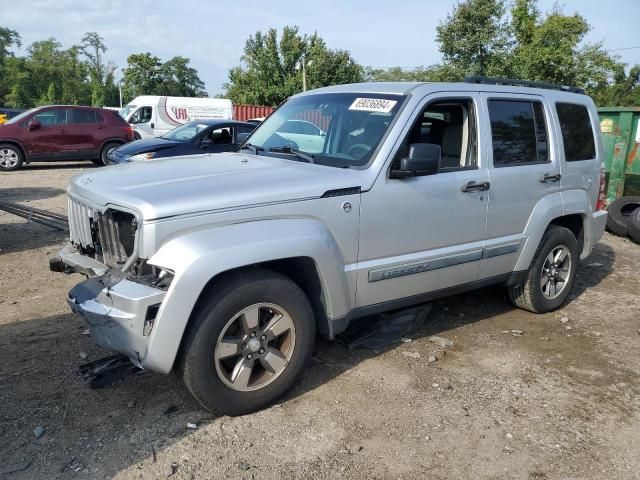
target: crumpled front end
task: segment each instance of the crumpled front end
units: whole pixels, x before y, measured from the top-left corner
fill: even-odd
[[[162,289],[139,283],[107,273],[107,274],[90,278],[76,285],[69,293],[67,300],[72,311],[81,315],[87,321],[92,337],[99,346],[124,354],[137,366],[144,367],[144,356],[153,325],[166,292]]]
[[[137,251],[139,223],[135,214],[119,207],[102,207],[70,195],[68,212],[70,236],[70,244],[60,251],[57,258],[50,260],[50,269],[66,273],[81,273],[89,278],[78,284],[70,291],[67,300],[72,311],[81,315],[87,322],[93,338],[98,345],[125,355],[138,367],[143,367],[150,336],[172,278],[172,272],[155,267],[138,258]]]

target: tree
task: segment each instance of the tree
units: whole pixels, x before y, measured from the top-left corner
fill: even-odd
[[[87,32],[83,37],[79,49],[86,58],[90,80],[91,88],[91,104],[94,106],[103,106],[107,104],[107,100],[108,90],[112,90],[115,86],[113,74],[117,67],[111,62],[104,64],[103,55],[107,50],[107,48],[102,37],[96,32]],[[118,103],[110,103],[114,105]]]
[[[436,27],[440,52],[443,56],[443,63],[447,66],[446,73],[450,76],[450,80],[459,80],[468,75],[485,75],[496,76],[508,73],[508,59],[511,49],[512,42],[508,22],[504,19],[505,7],[503,0],[466,0],[456,5],[445,21]]]
[[[161,60],[148,52],[130,55],[127,60],[127,66],[123,71],[123,80],[122,85],[124,98],[127,102],[139,95],[199,96],[206,96],[207,94],[204,90],[204,84],[194,68],[189,67],[190,59],[183,57],[175,57],[163,64]]]
[[[10,81],[11,74],[9,70],[9,66],[14,66],[16,62],[9,62],[13,58],[13,54],[10,50],[13,46],[21,47],[21,36],[15,31],[4,27],[0,27],[0,103],[5,95],[9,93],[12,88],[12,84]]]
[[[229,82],[224,85],[226,96],[236,103],[242,103],[264,105],[277,105],[290,96],[301,91],[303,86],[301,64],[305,63],[308,88],[316,88],[324,86],[362,81],[364,77],[362,67],[356,63],[347,50],[331,50],[317,33],[301,36],[297,26],[285,26],[279,39],[277,29],[270,29],[265,33],[258,31],[246,41],[243,54],[241,58],[242,65],[232,68],[229,73]]]
[[[162,64],[161,71],[162,80],[161,87],[165,95],[173,96],[196,97],[206,97],[208,93],[204,90],[205,86],[199,77],[196,69],[189,66],[190,60],[181,56],[177,56]]]

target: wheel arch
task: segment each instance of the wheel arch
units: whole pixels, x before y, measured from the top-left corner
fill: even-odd
[[[0,144],[9,144],[14,146],[19,149],[23,157],[25,163],[29,162],[27,154],[25,149],[22,145],[21,143],[16,140],[8,139],[0,139]]]
[[[344,262],[333,237],[320,222],[307,219],[281,219],[237,224],[197,231],[167,242],[148,262],[171,269],[177,272],[161,307],[142,364],[156,371],[169,372],[173,366],[185,331],[199,302],[230,273],[256,266],[274,271],[290,279],[300,287],[307,296],[314,311],[317,327],[320,333],[331,335],[331,319],[342,317],[352,306],[352,293],[344,271]],[[238,240],[244,238],[258,239],[246,244],[238,244]]]
[[[585,191],[577,191],[559,192],[545,196],[538,203],[531,214],[524,231],[526,241],[515,267],[514,271],[523,271],[528,269],[545,232],[550,225],[558,225],[569,229],[577,239],[582,258],[586,257],[591,251],[592,246],[590,212],[590,205]]]

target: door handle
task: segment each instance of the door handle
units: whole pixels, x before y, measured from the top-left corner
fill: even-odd
[[[103,129],[106,129],[106,126],[102,125],[100,125],[96,128],[101,130]]]
[[[461,187],[462,192],[485,191],[490,189],[490,182],[481,182],[471,181]]]
[[[557,173],[559,174],[545,174],[540,180],[541,183],[547,183],[556,182],[560,181],[561,177],[561,174]]]

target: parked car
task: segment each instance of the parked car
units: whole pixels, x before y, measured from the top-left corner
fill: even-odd
[[[106,164],[108,153],[125,143],[133,140],[133,134],[129,125],[115,112],[98,108],[71,106],[46,106],[29,110],[13,118],[0,127],[0,170],[8,171],[18,169],[25,163],[36,161],[79,160],[90,160],[96,164]]]
[[[136,139],[162,136],[176,127],[192,121],[211,119],[233,119],[233,107],[230,99],[191,97],[143,96],[138,96],[122,109],[120,113],[125,120],[132,125]]]
[[[493,284],[503,285],[515,306],[540,314],[562,307],[572,289],[580,260],[588,256],[603,234],[607,213],[602,207],[603,147],[594,102],[579,89],[527,82],[476,78],[460,83],[388,83],[340,85],[294,95],[258,127],[238,152],[220,154],[214,163],[183,156],[178,169],[175,162],[127,164],[75,176],[69,187],[70,242],[51,263],[52,270],[84,273],[90,277],[69,291],[68,304],[85,318],[97,344],[125,355],[137,366],[164,374],[176,369],[195,398],[211,411],[237,415],[265,407],[289,389],[302,373],[318,333],[331,338],[344,331],[354,319]],[[315,119],[327,126],[320,152],[309,152],[279,133],[290,119]]]
[[[0,109],[0,125],[4,124],[5,123],[12,118],[25,111],[23,109],[1,108]]]
[[[122,146],[111,152],[108,158],[111,163],[124,163],[132,161],[157,159],[162,158],[194,154],[227,152],[236,149],[248,136],[256,128],[256,124],[225,120],[204,120],[191,122],[178,127],[161,137],[140,139]]]

